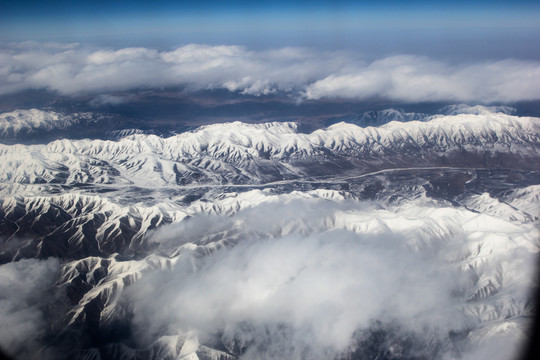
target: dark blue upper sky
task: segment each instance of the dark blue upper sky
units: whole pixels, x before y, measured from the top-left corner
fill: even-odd
[[[84,42],[115,47],[132,46],[146,46],[158,48],[168,48],[188,43],[229,44],[240,44],[255,48],[283,46],[304,46],[337,49],[345,48],[384,54],[395,53],[416,53],[428,55],[449,56],[459,53],[475,58],[506,57],[536,58],[540,57],[540,2],[527,0],[437,1],[416,0],[410,1],[265,1],[155,1],[113,1],[93,0],[21,1],[1,0],[0,5],[0,41],[17,41],[34,40],[41,41]]]

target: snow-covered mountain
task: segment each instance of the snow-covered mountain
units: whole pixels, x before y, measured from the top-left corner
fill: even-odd
[[[17,110],[10,112],[0,113],[0,142],[5,143],[35,142],[36,140],[41,143],[40,139],[49,140],[79,132],[84,132],[84,129],[92,129],[101,123],[105,123],[113,118],[109,115],[97,114],[86,112],[64,114],[52,111],[33,109],[27,110]]]
[[[298,133],[294,123],[247,124],[238,122],[205,126],[193,131],[166,138],[150,135],[132,135],[116,141],[92,140],[58,140],[45,145],[0,145],[0,182],[20,184],[131,184],[143,187],[196,184],[255,184],[317,175],[356,174],[388,168],[400,168],[430,166],[479,167],[534,169],[540,142],[540,119],[502,114],[478,115],[462,115],[435,118],[426,122],[392,122],[383,126],[363,128],[351,124],[341,123],[308,134]]]
[[[516,109],[512,107],[506,105],[494,106],[486,106],[478,105],[472,106],[465,104],[457,104],[455,105],[450,105],[446,106],[439,110],[440,113],[446,115],[470,114],[477,115],[486,115],[490,114],[499,113],[511,115],[516,113]]]
[[[129,118],[114,114],[87,112],[59,112],[50,110],[29,109],[25,110],[16,110],[9,112],[0,113],[0,144],[45,144],[60,138],[74,139],[89,138],[111,139],[115,140],[132,134],[154,134],[156,131],[131,128],[136,122]],[[163,132],[169,134],[168,130]]]
[[[428,121],[434,118],[442,116],[467,114],[472,115],[490,115],[498,113],[503,114],[512,115],[516,113],[516,109],[512,107],[504,105],[498,106],[488,106],[478,105],[472,106],[465,104],[455,104],[442,107],[434,114],[426,113],[406,112],[400,109],[393,109],[393,108],[376,111],[371,111],[355,114],[342,116],[329,119],[326,122],[327,125],[343,122],[354,124],[361,127],[367,127],[371,126],[378,127],[393,121],[403,122],[416,121]]]
[[[424,113],[409,113],[396,109],[385,109],[378,111],[370,111],[358,114],[349,115],[328,119],[327,124],[332,124],[342,122],[351,123],[361,127],[367,127],[372,126],[377,127],[393,121],[405,122],[412,121],[421,121],[430,116]]]
[[[1,334],[20,334],[0,337],[0,345],[12,349],[11,355],[22,358],[103,359],[245,359],[485,358],[510,358],[524,343],[533,314],[534,265],[539,252],[540,118],[514,116],[504,109],[455,107],[446,115],[392,122],[371,128],[341,122],[308,134],[299,132],[296,123],[245,124],[239,122],[209,125],[167,138],[131,131],[119,132],[116,140],[64,139],[38,145],[0,145],[0,297]]]
[[[123,137],[136,134],[152,134],[166,136],[187,131],[187,127],[181,123],[170,122],[157,127],[149,120],[134,119],[106,113],[77,112],[63,113],[50,110],[30,109],[26,110],[15,110],[10,112],[0,113],[0,143],[12,144],[19,143],[46,143],[58,138],[77,138],[94,137],[102,139],[118,140]],[[342,122],[351,123],[361,127],[378,127],[393,121],[403,122],[416,121],[428,121],[435,117],[464,114],[479,115],[488,115],[497,113],[511,115],[515,114],[516,109],[508,106],[484,106],[480,105],[472,106],[461,104],[445,106],[433,114],[408,112],[394,108],[328,118],[323,123],[328,126]],[[143,129],[132,127],[142,125]]]
[[[92,118],[91,113],[85,113],[70,115],[65,115],[50,111],[44,111],[36,109],[18,110],[11,112],[0,114],[0,136],[4,138],[14,137],[31,134],[40,131],[49,131],[57,129],[64,129],[76,125],[82,120],[88,120]]]
[[[259,334],[255,328],[242,335],[223,334],[208,338],[202,318],[195,329],[172,308],[174,303],[160,303],[161,310],[154,307],[155,291],[166,299],[172,296],[182,299],[187,295],[196,305],[203,297],[210,298],[214,306],[226,308],[226,318],[213,324],[219,335],[222,320],[231,329],[238,326],[227,299],[228,293],[206,293],[207,287],[217,286],[214,273],[202,261],[208,257],[225,256],[238,250],[245,259],[256,256],[254,238],[281,258],[287,254],[270,246],[270,240],[299,253],[290,260],[318,274],[319,251],[334,252],[339,260],[348,252],[369,254],[363,261],[379,256],[377,244],[384,239],[382,250],[399,270],[402,265],[394,256],[416,259],[410,279],[394,284],[405,297],[423,294],[434,286],[453,293],[423,304],[431,307],[443,300],[459,311],[459,323],[443,326],[443,333],[434,333],[431,340],[415,334],[421,348],[435,340],[441,354],[476,345],[476,336],[486,342],[495,333],[502,337],[515,336],[520,339],[533,310],[528,296],[538,248],[537,228],[538,216],[528,211],[538,205],[534,187],[501,186],[500,195],[475,194],[491,178],[478,172],[463,194],[448,199],[433,193],[434,174],[400,176],[400,182],[378,175],[355,182],[352,191],[323,190],[259,189],[229,193],[206,193],[200,198],[182,206],[182,196],[159,196],[162,206],[147,206],[142,199],[133,199],[130,206],[116,203],[105,195],[81,196],[71,194],[43,197],[18,197],[4,200],[2,229],[12,228],[12,235],[5,243],[14,257],[64,258],[56,286],[64,291],[71,305],[65,305],[64,315],[54,325],[62,331],[56,346],[63,348],[61,340],[85,329],[90,333],[98,331],[103,340],[93,339],[94,348],[80,352],[83,343],[72,343],[70,357],[83,358],[100,353],[105,358],[136,353],[145,358],[149,352],[158,358],[175,357],[181,350],[201,359],[225,357],[233,359],[241,354],[243,336]],[[432,319],[400,308],[389,325],[386,341],[400,347],[414,328],[391,331],[392,321],[406,327],[410,316],[417,316],[428,327],[439,327],[447,318]],[[241,274],[257,284],[267,282],[257,266],[273,266],[269,258],[255,258]],[[186,289],[174,282],[183,271],[211,282],[198,289]],[[383,271],[384,264],[357,265],[336,270],[342,279],[355,279],[356,271]],[[114,333],[125,326],[142,333],[139,346],[131,347]],[[430,285],[417,285],[417,271],[447,271],[450,279],[438,274],[424,280]],[[387,182],[373,199],[366,202],[364,190],[381,180]],[[326,295],[326,300],[337,307],[341,298],[355,294],[336,289],[335,296]],[[143,334],[139,320],[152,328],[167,326],[169,331]],[[187,259],[200,263],[193,274],[185,268]],[[128,319],[150,313],[157,317],[150,320],[137,319],[132,325]],[[355,326],[365,332],[376,331],[359,319]],[[230,283],[251,296],[259,296],[257,291]],[[293,276],[294,268],[276,272],[276,276]],[[318,250],[320,237],[335,240]],[[464,334],[460,338],[449,340],[448,331]],[[330,351],[346,351],[330,341]],[[160,319],[164,315],[172,318],[173,327]],[[390,291],[389,285],[377,284],[379,291]],[[320,311],[318,303],[306,302],[314,311]],[[358,291],[372,291],[368,281]],[[154,282],[155,290],[145,290],[148,281]],[[391,270],[381,281],[390,281],[394,274]],[[436,172],[450,181],[454,175]],[[264,320],[262,313],[251,320],[259,322]],[[519,198],[519,207],[507,205]],[[341,304],[346,314],[354,309]],[[342,259],[348,267],[358,263]],[[8,252],[4,252],[4,261],[10,261]],[[358,342],[368,335],[357,334]],[[322,286],[332,286],[322,278]],[[309,341],[321,341],[318,335]],[[294,238],[298,245],[289,244]],[[414,283],[414,294],[409,292]],[[259,306],[270,306],[264,301]]]

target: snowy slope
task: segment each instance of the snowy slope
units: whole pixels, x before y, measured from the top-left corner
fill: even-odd
[[[28,110],[17,110],[5,113],[0,113],[0,138],[8,139],[13,138],[22,138],[31,135],[38,135],[38,134],[68,129],[87,122],[98,121],[93,113],[75,113],[67,115],[51,111],[47,111],[35,109]]]
[[[440,297],[422,299],[422,305],[438,307],[437,301],[449,301],[459,314],[457,323],[443,315],[416,313],[412,309],[400,308],[394,313],[398,321],[406,323],[411,310],[426,327],[442,327],[448,330],[465,332],[466,336],[459,344],[475,347],[496,335],[514,336],[521,341],[527,321],[518,326],[510,326],[512,322],[532,314],[528,292],[531,285],[534,260],[539,248],[536,224],[526,219],[507,218],[503,204],[489,214],[483,214],[443,202],[438,203],[422,196],[397,206],[381,203],[366,203],[352,199],[350,194],[327,191],[306,193],[298,191],[282,194],[258,190],[243,193],[224,194],[211,203],[197,202],[188,208],[192,215],[201,214],[191,220],[180,217],[161,228],[146,233],[146,241],[158,247],[142,259],[125,261],[115,254],[104,257],[87,257],[69,262],[62,267],[58,285],[75,289],[75,280],[82,281],[89,290],[79,295],[72,293],[77,302],[66,316],[66,329],[78,328],[89,321],[87,317],[97,300],[100,310],[100,326],[107,329],[126,314],[125,300],[133,301],[136,311],[153,314],[143,325],[152,334],[141,343],[162,351],[160,358],[182,353],[193,357],[219,353],[220,347],[209,342],[205,327],[197,328],[174,309],[178,301],[189,311],[196,311],[198,304],[205,301],[223,310],[223,320],[211,320],[219,333],[221,321],[233,321],[234,307],[229,308],[228,295],[236,298],[241,295],[217,289],[214,298],[214,273],[197,259],[218,254],[226,260],[229,252],[239,251],[246,264],[234,269],[249,282],[235,285],[251,306],[265,308],[280,291],[280,277],[291,278],[289,287],[303,286],[302,277],[291,277],[297,271],[314,272],[322,287],[334,288],[338,292],[319,296],[331,304],[338,304],[346,314],[358,305],[340,302],[349,294],[346,289],[360,286],[363,296],[358,304],[381,295],[369,294],[375,290],[394,293],[395,289],[385,289],[386,276],[374,287],[369,283],[355,283],[359,270],[371,271],[381,265],[358,262],[351,255],[362,249],[370,255],[362,261],[379,256],[378,243],[382,241],[384,252],[390,261],[399,268],[402,261],[395,256],[419,262],[408,270],[412,273],[391,286],[399,286],[400,297],[424,293],[429,286],[443,292]],[[227,350],[221,354],[238,354],[233,347],[243,339],[225,334],[218,340]],[[273,267],[272,256],[281,256],[281,267],[270,272],[277,278],[268,278],[263,266]],[[186,294],[178,282],[184,272],[195,281],[207,282],[201,287],[192,287],[190,280],[184,283]],[[257,285],[269,282],[277,287],[262,298],[258,297]],[[300,299],[298,304],[320,312],[319,303]],[[253,238],[272,254],[264,258],[254,247]],[[154,302],[156,290],[164,298],[174,297],[176,302]],[[150,289],[135,287],[132,293],[125,290],[141,282],[155,284]],[[426,285],[419,284],[417,271],[427,272]],[[340,278],[326,278],[322,271],[338,271]],[[444,343],[447,335],[434,333],[434,341]],[[323,254],[332,267],[318,267]],[[152,333],[154,328],[166,326],[167,332]],[[261,321],[256,311],[250,321]],[[319,239],[328,239],[319,251]],[[289,253],[290,259],[280,249],[281,243]],[[443,291],[451,291],[454,295],[446,299]],[[529,206],[539,205],[532,197]],[[297,245],[288,244],[291,238],[297,241]],[[334,264],[333,255],[342,260]],[[191,273],[185,268],[195,264]],[[352,236],[356,241],[341,240]],[[344,281],[344,287],[334,287]],[[362,321],[355,326],[366,326]],[[240,326],[230,322],[229,327]],[[171,346],[167,339],[178,345]],[[219,277],[215,281],[225,281]]]
[[[374,111],[370,111],[359,114],[350,115],[334,118],[327,120],[327,123],[335,123],[342,122],[351,123],[361,127],[367,127],[372,126],[377,127],[392,121],[406,122],[411,121],[420,121],[429,117],[429,114],[419,113],[408,113],[401,110],[393,109],[384,109],[386,110]]]
[[[11,112],[0,114],[0,137],[16,137],[22,133],[29,134],[38,130],[44,130],[63,129],[75,125],[79,122],[79,118],[86,119],[90,117],[90,113],[82,114],[78,116],[67,116],[51,111],[44,111],[36,109],[32,109],[28,110],[18,110]]]
[[[516,113],[516,109],[512,107],[504,105],[500,106],[486,106],[478,105],[472,106],[464,104],[458,104],[446,106],[438,111],[442,114],[449,115],[468,114],[481,115],[486,115],[494,113],[501,113],[509,115]]]
[[[461,115],[438,117],[427,122],[392,122],[380,127],[361,128],[351,124],[341,123],[307,134],[297,133],[295,123],[244,124],[239,122],[206,126],[196,130],[164,139],[154,135],[132,135],[116,141],[90,140],[60,140],[44,145],[0,145],[0,181],[7,183],[50,183],[73,184],[79,183],[118,184],[135,184],[139,186],[202,183],[254,183],[296,178],[307,174],[329,175],[350,170],[352,163],[362,164],[366,170],[378,170],[388,167],[404,167],[436,165],[486,167],[531,167],[533,159],[537,159],[540,140],[540,119],[499,114],[479,115]]]
[[[420,120],[392,121],[377,127],[362,127],[342,122],[307,134],[299,132],[296,123],[247,124],[238,122],[211,125],[167,138],[132,131],[118,132],[116,141],[63,139],[40,145],[0,145],[0,290],[26,279],[29,285],[2,292],[0,314],[4,320],[24,315],[37,321],[25,322],[33,339],[9,337],[16,350],[31,344],[40,358],[87,359],[298,359],[417,358],[475,358],[488,354],[502,360],[510,357],[527,337],[526,330],[534,313],[531,297],[535,261],[540,249],[538,233],[540,118],[511,116],[512,109],[460,106],[445,109],[448,114]],[[63,116],[28,112],[4,120],[20,124],[9,129],[46,128]],[[404,114],[386,111],[383,118],[399,117]],[[494,344],[504,344],[504,351],[494,351]],[[0,330],[11,330],[7,320]],[[36,295],[30,291],[35,280]]]

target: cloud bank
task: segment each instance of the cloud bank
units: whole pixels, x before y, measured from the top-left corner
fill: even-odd
[[[374,353],[366,355],[373,358],[378,350],[369,335],[380,328],[387,341],[381,347],[403,352],[398,357],[460,358],[457,354],[469,351],[465,342],[455,343],[449,339],[449,333],[464,333],[485,326],[481,322],[491,305],[475,304],[465,305],[471,294],[471,281],[477,276],[486,279],[497,273],[504,273],[505,280],[521,287],[522,283],[510,277],[530,268],[534,256],[509,245],[510,238],[503,240],[507,225],[486,229],[477,226],[482,216],[459,210],[412,207],[401,215],[372,205],[306,200],[265,204],[240,211],[232,216],[199,216],[182,223],[163,227],[150,237],[162,250],[183,247],[173,268],[150,273],[128,290],[130,301],[133,305],[135,329],[141,344],[150,344],[161,336],[197,332],[200,343],[210,343],[216,336],[229,348],[245,348],[243,359],[326,359],[335,358],[366,341]],[[454,259],[470,249],[498,240],[503,242],[496,247],[508,247],[496,256],[489,245],[484,245],[491,258],[469,267]],[[518,339],[503,333],[500,338],[507,342],[510,354],[515,352]],[[524,287],[511,294],[515,304],[527,302]],[[501,310],[507,294],[501,299],[492,299]],[[487,345],[482,351],[493,351],[493,346]],[[480,229],[470,234],[469,227]]]
[[[160,51],[148,48],[97,49],[73,44],[32,43],[10,43],[0,45],[0,95],[30,89],[47,89],[66,95],[99,94],[145,88],[154,89],[179,86],[188,90],[224,89],[242,94],[261,95],[283,92],[300,99],[342,98],[358,100],[380,98],[410,102],[424,101],[505,102],[540,99],[540,62],[509,59],[500,61],[452,64],[439,60],[411,55],[393,56],[371,61],[350,52],[325,52],[302,48],[289,47],[271,50],[253,51],[241,46],[215,46],[191,44],[168,51]]]

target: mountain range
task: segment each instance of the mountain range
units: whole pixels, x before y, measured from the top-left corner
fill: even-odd
[[[17,358],[116,359],[325,359],[508,358],[525,346],[534,316],[535,267],[540,245],[538,234],[540,191],[540,118],[519,116],[508,106],[493,107],[457,105],[445,107],[437,114],[411,113],[390,109],[328,119],[326,127],[305,133],[296,122],[228,123],[205,125],[189,131],[166,132],[107,126],[114,119],[113,115],[88,113],[61,114],[50,110],[19,110],[0,114],[0,264],[1,314],[11,328],[0,345]],[[68,135],[94,125],[101,130],[92,139]],[[14,284],[23,280],[31,290],[13,290]]]

